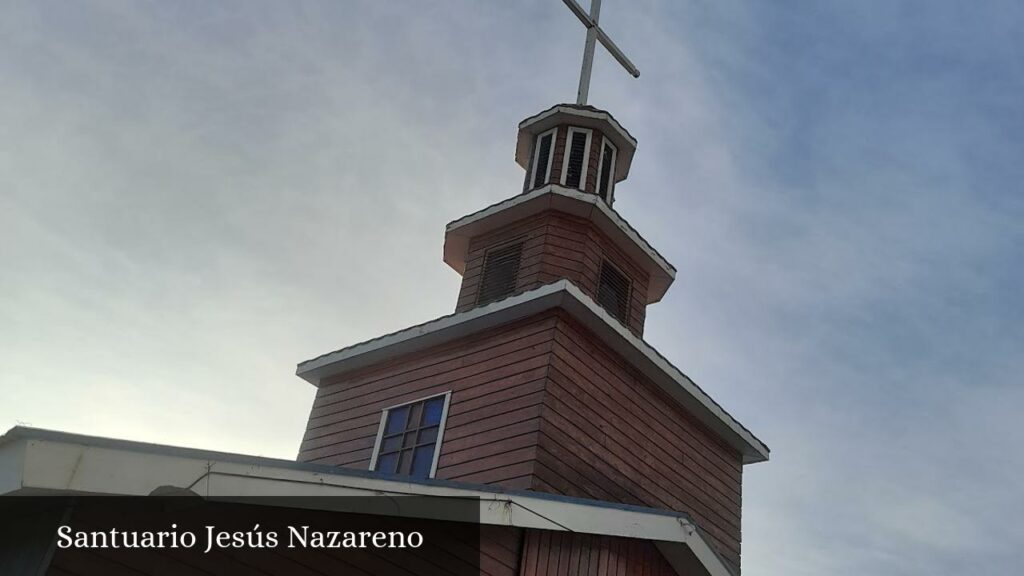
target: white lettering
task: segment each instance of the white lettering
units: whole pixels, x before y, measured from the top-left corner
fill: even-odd
[[[58,528],[58,547],[62,549],[66,549],[72,546],[73,541],[69,535],[71,531],[71,526],[63,525]]]

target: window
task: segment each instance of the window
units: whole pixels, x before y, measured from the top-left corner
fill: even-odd
[[[612,202],[612,193],[614,182],[614,170],[617,153],[617,149],[607,138],[603,138],[601,156],[599,161],[597,195],[610,205]]]
[[[409,476],[416,478],[431,478],[435,473],[451,392],[401,405],[384,410],[370,467],[373,471]]]
[[[603,261],[601,266],[597,298],[597,303],[623,324],[627,323],[629,308],[629,293],[630,283],[628,278],[607,261]]]
[[[535,142],[533,159],[532,160],[533,169],[530,180],[531,184],[530,188],[536,188],[545,184],[549,181],[550,175],[552,158],[554,150],[554,142],[556,134],[556,128],[539,135]]]
[[[516,287],[523,243],[518,243],[491,249],[486,253],[483,268],[482,278],[479,286],[477,298],[477,306],[505,298],[513,293]]]
[[[591,131],[581,128],[569,127],[566,149],[563,160],[562,177],[562,184],[568,187],[582,189],[586,187],[587,167],[590,151],[590,143]]]

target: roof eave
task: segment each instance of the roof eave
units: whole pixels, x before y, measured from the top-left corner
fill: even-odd
[[[566,279],[471,310],[447,316],[300,363],[296,374],[318,387],[323,378],[370,366],[390,358],[423,350],[554,308],[563,309],[644,374],[682,406],[740,453],[744,464],[766,461],[769,457],[769,448],[727,412],[695,383],[648,344],[630,332],[572,283]]]

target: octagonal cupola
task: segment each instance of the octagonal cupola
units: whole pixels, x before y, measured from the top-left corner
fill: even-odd
[[[522,121],[519,126],[516,154],[516,161],[526,170],[524,193],[550,184],[554,184],[596,195],[610,205],[614,202],[615,184],[626,178],[638,142],[607,112],[588,105],[560,104]]]

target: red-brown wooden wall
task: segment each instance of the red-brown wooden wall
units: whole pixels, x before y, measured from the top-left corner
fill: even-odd
[[[645,297],[650,276],[619,249],[587,220],[554,211],[547,211],[498,230],[471,239],[456,310],[460,312],[475,308],[486,253],[488,249],[519,241],[524,243],[516,289],[516,293],[567,278],[595,300],[602,259],[607,259],[631,280],[627,328],[638,335],[642,335],[646,309]]]
[[[511,488],[527,488],[531,486],[544,389],[554,341],[555,314],[547,314],[522,321],[445,346],[329,380],[318,389],[298,460],[364,469],[368,468],[383,408],[452,390],[452,394],[436,477],[469,482],[496,484]]]
[[[740,551],[741,455],[715,439],[713,434],[582,327],[566,316],[557,323],[541,422],[535,474],[538,489],[568,495],[682,511],[690,514],[711,538],[728,561],[738,567]]]
[[[654,387],[584,328],[565,316],[557,324],[542,422],[536,474],[541,489],[563,494],[686,511],[711,537],[730,564],[739,565],[741,465],[740,454],[718,441],[713,434],[663,393]]]
[[[741,457],[586,330],[562,312],[552,311],[412,356],[329,380],[319,389],[298,459],[367,470],[383,408],[451,390],[452,398],[436,477],[539,491],[687,512],[698,522],[727,561],[738,567],[740,552]]]
[[[675,572],[652,543],[648,541],[564,532],[528,530],[525,537],[520,576],[531,576],[675,576]]]

